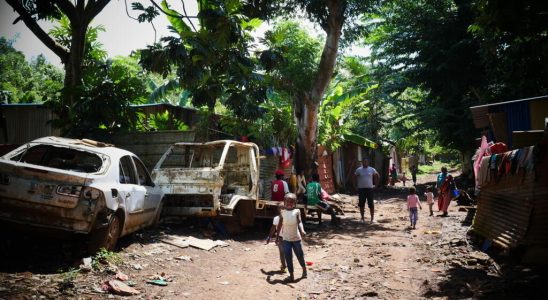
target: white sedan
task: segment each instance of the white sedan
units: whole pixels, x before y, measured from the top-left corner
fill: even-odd
[[[90,235],[90,250],[95,251],[102,247],[112,250],[120,237],[158,222],[161,211],[162,192],[153,182],[142,161],[132,153],[106,144],[85,139],[81,140],[55,137],[44,137],[28,143],[0,157],[0,219],[25,225],[41,227]]]

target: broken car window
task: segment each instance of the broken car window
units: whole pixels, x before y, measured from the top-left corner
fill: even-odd
[[[51,145],[36,145],[28,148],[27,150],[16,156],[11,158],[11,160],[24,162],[26,163],[70,171],[89,173],[96,173],[102,168],[103,161],[99,155],[93,153],[65,147],[58,147]]]
[[[133,157],[137,171],[140,185],[153,186],[155,186],[154,185],[151,178],[144,165],[138,158],[134,157]]]
[[[120,178],[120,183],[127,184],[137,184],[137,181],[133,164],[131,159],[129,156],[125,156],[120,159],[120,170],[119,174]]]

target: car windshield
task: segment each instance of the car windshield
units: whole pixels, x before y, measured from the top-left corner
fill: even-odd
[[[40,144],[42,145],[30,145],[26,150],[10,159],[14,161],[19,161],[31,164],[54,168],[63,170],[90,173],[96,173],[102,168],[103,161],[99,155],[93,153],[71,148],[59,146]]]

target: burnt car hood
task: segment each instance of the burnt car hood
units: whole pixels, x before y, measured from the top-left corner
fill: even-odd
[[[70,190],[70,187],[80,187],[86,184],[88,174],[79,172],[69,171],[19,162],[16,162],[0,159],[0,198],[22,201],[44,205],[67,208],[73,208],[77,206],[80,197],[72,196],[58,192],[60,187]]]

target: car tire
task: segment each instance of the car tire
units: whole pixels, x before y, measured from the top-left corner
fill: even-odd
[[[93,253],[99,251],[102,247],[109,251],[112,251],[115,247],[120,236],[122,225],[119,218],[117,214],[112,214],[109,221],[108,226],[103,228],[95,230],[91,235],[90,244],[89,251]]]
[[[236,207],[234,215],[242,227],[253,227],[255,219],[256,213],[255,208],[254,201],[240,201]]]

